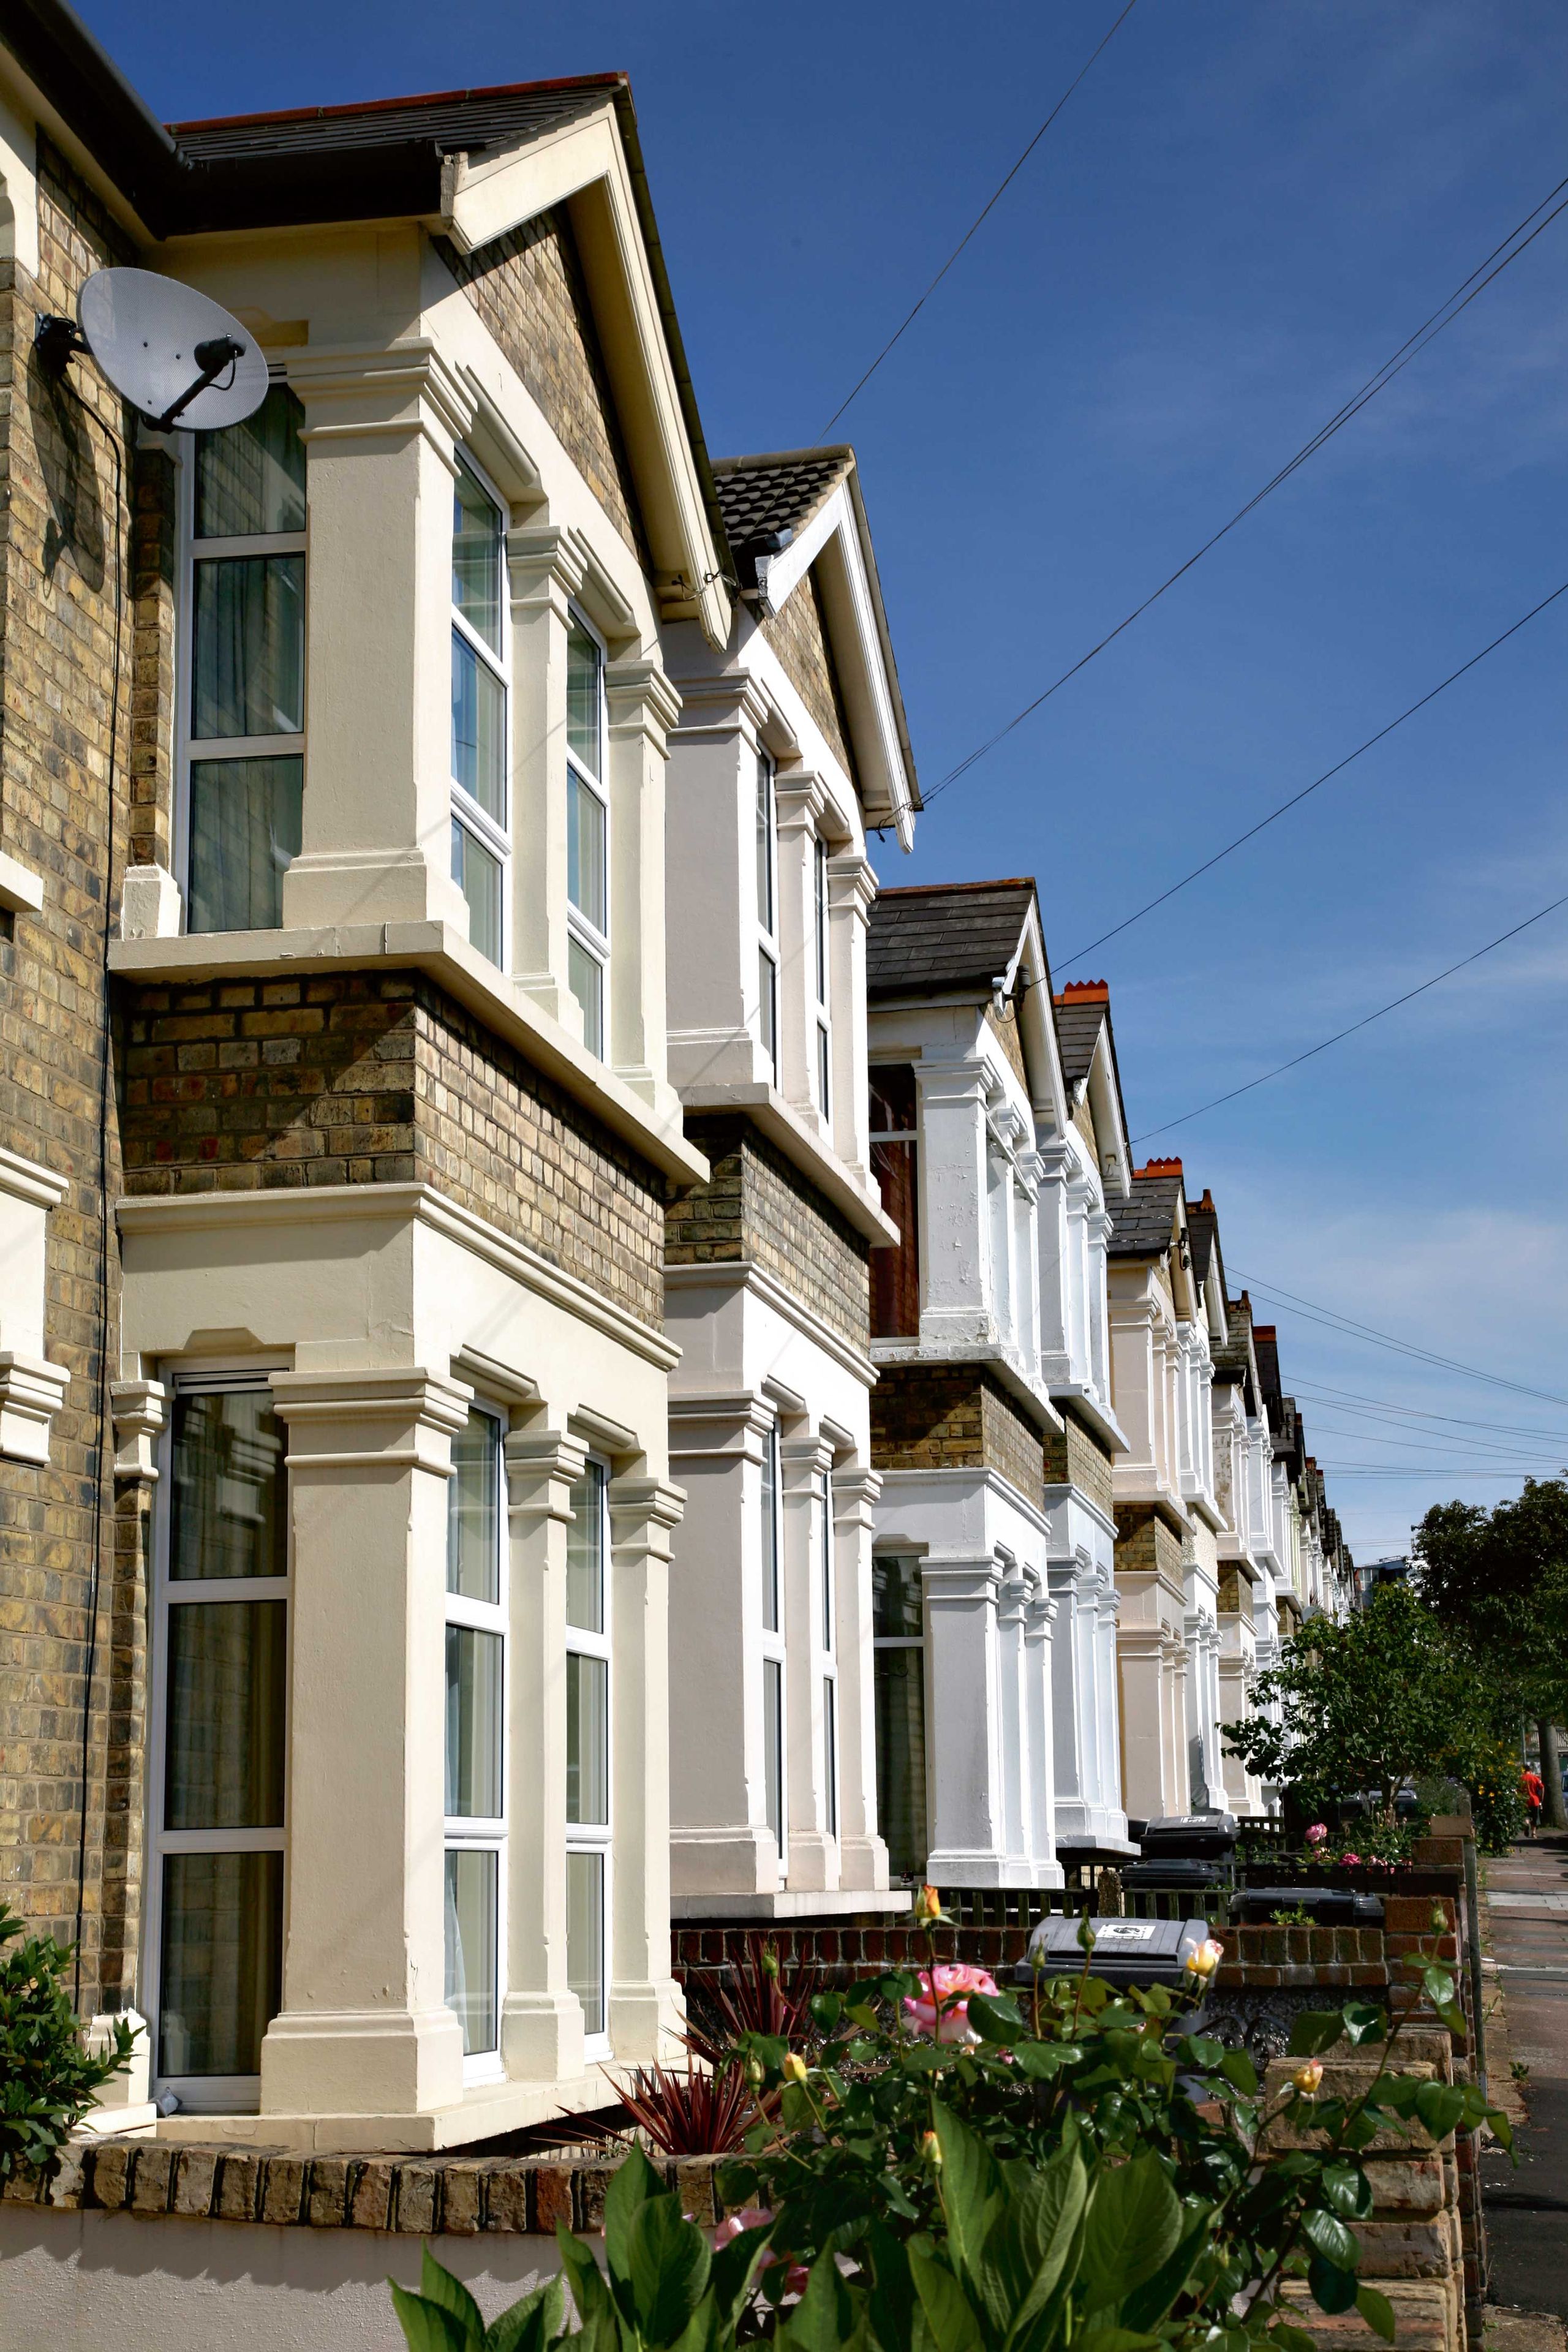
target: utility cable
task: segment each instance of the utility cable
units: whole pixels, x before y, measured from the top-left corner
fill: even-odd
[[[1064,92],[968,230],[892,335],[816,437],[819,446],[883,362],[956,261],[1068,103],[1136,4],[1136,0],[1126,0],[1126,5],[1072,82]]]
[[[1293,1393],[1314,1402],[1347,1402],[1421,1423],[1435,1423],[1483,1431],[1505,1436],[1541,1440],[1551,1445],[1563,1442],[1562,1433],[1518,1424],[1500,1424],[1470,1417],[1446,1415],[1403,1402],[1397,1404],[1316,1382],[1292,1381]]]
[[[1107,634],[991,737],[966,756],[922,795],[925,807],[992,751],[1131,625],[1379,393],[1568,207],[1566,177],[1513,229],[1430,316],[1253,497]]]
[[[1303,1064],[1433,988],[1568,904],[1567,892],[1480,948],[1310,1048],[1240,1086],[1173,1119],[1163,1121],[1129,1139],[1131,1145],[1183,1125],[1247,1093]]]
[[[1254,1294],[1285,1303],[1289,1312],[1339,1330],[1340,1334],[1355,1338],[1426,1364],[1543,1402],[1568,1408],[1568,1398],[1547,1392],[1449,1359],[1358,1321],[1233,1265],[1230,1270]]]
[[[1568,591],[1567,579],[1493,640],[1354,750],[1200,864],[1089,944],[1059,961],[1059,973],[1125,931],[1208,872],[1338,775],[1438,697]]]

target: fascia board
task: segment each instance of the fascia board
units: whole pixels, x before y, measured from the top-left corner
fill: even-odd
[[[1123,1201],[1131,1196],[1131,1155],[1122,1118],[1121,1091],[1110,1053],[1108,1025],[1102,1024],[1091,1062],[1088,1083],[1102,1179],[1106,1159],[1112,1156],[1118,1171],[1117,1191]]]
[[[470,252],[558,205],[569,209],[658,572],[664,618],[696,618],[716,650],[729,642],[731,605],[687,428],[613,103],[602,111],[473,168],[452,157],[443,173],[443,227],[461,251]]]
[[[1011,991],[1021,969],[1026,983],[1020,1026],[1026,1039],[1026,1055],[1037,1071],[1043,1066],[1047,1083],[1044,1089],[1033,1089],[1032,1109],[1038,1115],[1047,1113],[1058,1131],[1065,1129],[1070,1120],[1067,1088],[1050,1003],[1050,981],[1037,900],[1032,900],[1007,982]]]

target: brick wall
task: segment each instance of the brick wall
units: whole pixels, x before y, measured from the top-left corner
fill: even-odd
[[[435,239],[435,247],[628,544],[649,565],[633,481],[571,226],[564,211],[552,209],[465,257],[445,239]]]
[[[1117,1528],[1115,1568],[1117,1576],[1156,1571],[1180,1589],[1183,1581],[1184,1546],[1181,1538],[1154,1507],[1147,1506],[1120,1506],[1114,1513]]]
[[[763,623],[763,633],[800,694],[811,716],[852,780],[856,776],[840,690],[829,645],[820,595],[814,572],[808,572],[777,614]]]
[[[1070,1404],[1062,1405],[1065,1426],[1060,1433],[1047,1433],[1045,1439],[1045,1474],[1047,1484],[1071,1484],[1109,1516],[1113,1513],[1110,1453],[1105,1443],[1075,1418]]]
[[[1045,1472],[1041,1436],[989,1373],[972,1364],[916,1363],[882,1365],[871,1398],[872,1462],[881,1471],[984,1466],[997,1471],[1036,1508],[1040,1507]]]
[[[106,1942],[116,1954],[135,1942],[135,1920],[124,1918],[124,1863],[105,1861],[110,1708],[135,1703],[134,1646],[119,1640],[124,1610],[97,1409],[104,1337],[99,1291],[106,1274],[111,1328],[120,1284],[111,1228],[105,1267],[100,1163],[104,924],[124,862],[132,652],[130,611],[121,637],[120,695],[115,707],[116,595],[129,522],[115,474],[128,463],[121,406],[89,360],[74,361],[63,385],[44,377],[33,352],[34,319],[45,310],[74,315],[79,284],[94,268],[136,258],[45,139],[38,141],[40,278],[0,262],[0,563],[5,569],[0,616],[0,846],[44,877],[42,912],[0,915],[0,1144],[69,1177],[70,1192],[50,1216],[44,1353],[72,1375],[45,1466],[0,1462],[0,1895],[33,1927],[72,1939],[83,1820],[84,1697],[92,1656],[87,1748],[82,2005],[98,2002]],[[118,1189],[117,1143],[110,1125],[106,1150],[109,1190]],[[115,1805],[140,1804],[140,1786],[110,1792]],[[121,789],[110,814],[110,752]]]
[[[689,1118],[688,1139],[710,1160],[711,1180],[672,1204],[666,1213],[666,1261],[671,1265],[697,1265],[750,1258],[761,1265],[840,1335],[863,1350],[869,1339],[869,1247],[777,1150],[742,1118]]]
[[[987,1002],[984,1013],[985,1024],[997,1042],[1015,1074],[1027,1092],[1028,1082],[1018,1018],[1018,1002],[1016,998],[1005,1004],[1004,1018],[998,1019],[993,1003]]]
[[[583,1279],[650,1326],[662,1323],[662,1183],[643,1162],[420,974],[347,972],[310,979],[128,989],[122,998],[121,1055],[126,1189],[134,1194],[425,1181]]]

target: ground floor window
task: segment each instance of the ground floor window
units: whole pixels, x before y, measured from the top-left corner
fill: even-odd
[[[506,1591],[505,1513],[502,1507],[502,1422],[494,1412],[476,1403],[452,1444],[452,1475],[447,1487],[444,1906],[445,2000],[461,2024],[465,2063],[477,2075],[494,2071],[499,2043],[507,1816],[505,1784]]]
[[[915,1877],[924,1872],[927,1855],[926,1745],[922,1585],[919,1559],[879,1555],[873,1559],[873,1635],[879,1828],[888,1848],[890,1872],[895,1878]]]
[[[567,1971],[569,1987],[582,2004],[589,2056],[604,2055],[608,2035],[608,1931],[611,1832],[611,1665],[608,1579],[608,1479],[605,1465],[590,1459],[572,1492],[573,1518],[568,1536],[566,1691]]]

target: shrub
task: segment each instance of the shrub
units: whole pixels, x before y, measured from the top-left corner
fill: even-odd
[[[0,2181],[21,2167],[38,2168],[49,2162],[93,2101],[97,2091],[130,2063],[134,2034],[123,2021],[115,2023],[113,2050],[98,2057],[88,2054],[62,1979],[72,1952],[51,1939],[30,1938],[16,1946],[15,1940],[25,1934],[24,1923],[0,1901]]]

